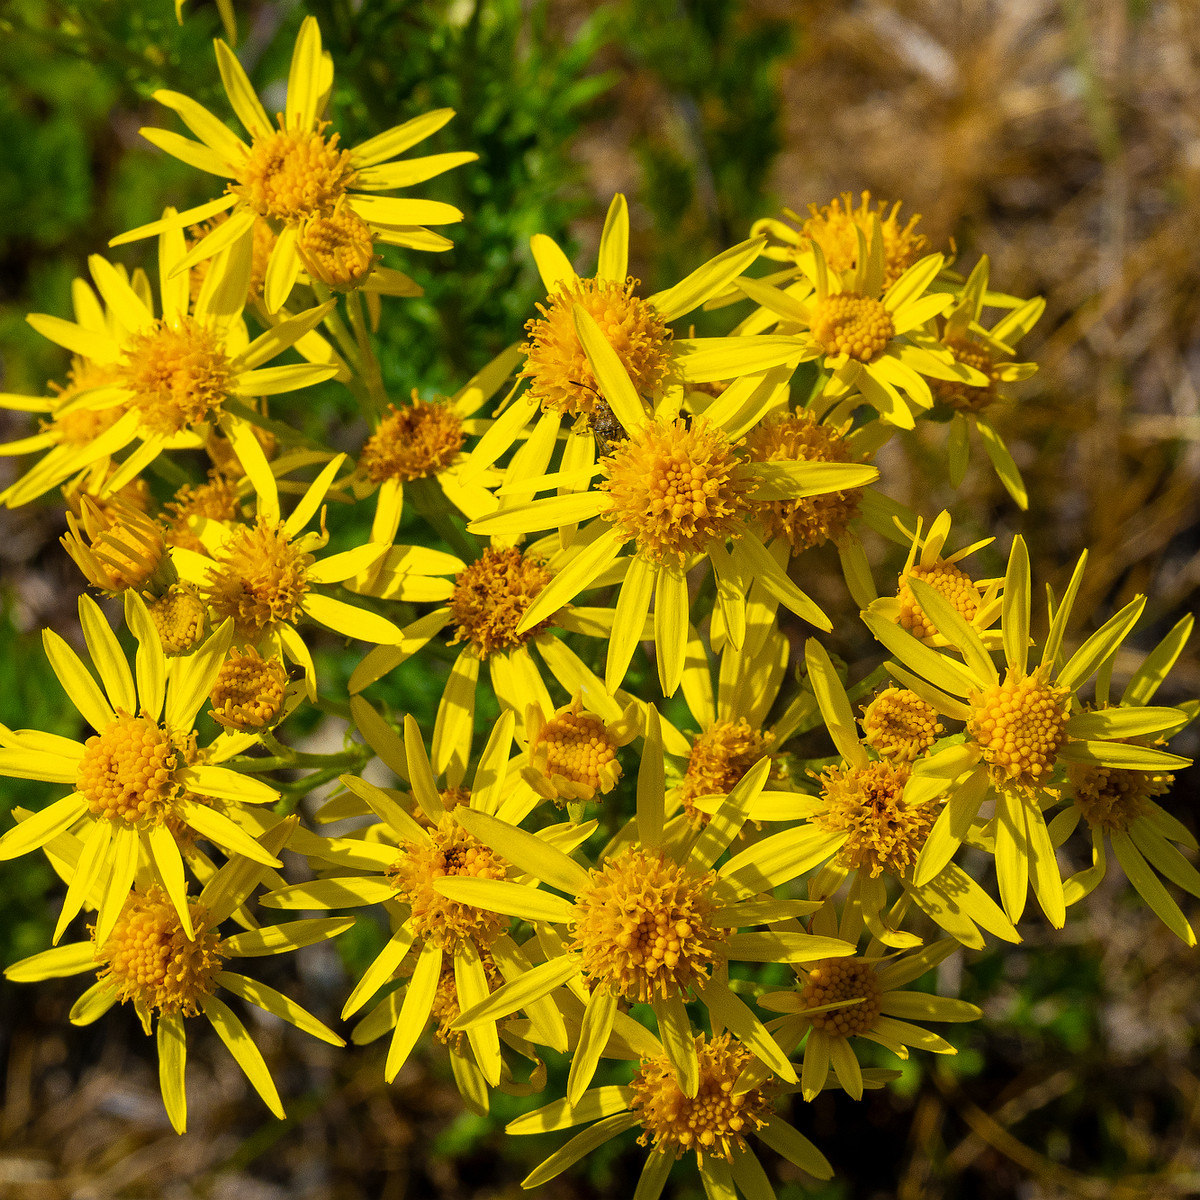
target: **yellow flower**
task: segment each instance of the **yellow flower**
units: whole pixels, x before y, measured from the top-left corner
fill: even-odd
[[[686,1153],[693,1153],[707,1194],[734,1197],[735,1188],[748,1197],[775,1197],[747,1140],[751,1134],[817,1180],[832,1178],[833,1168],[811,1141],[773,1112],[773,1086],[760,1080],[746,1085],[746,1072],[754,1063],[753,1055],[726,1032],[714,1037],[687,1034],[697,1066],[696,1088],[690,1092],[680,1087],[670,1054],[654,1041],[639,1056],[638,1068],[630,1085],[601,1087],[583,1092],[575,1102],[556,1101],[508,1123],[509,1134],[534,1134],[595,1122],[556,1151],[521,1183],[528,1190],[550,1181],[596,1147],[627,1130],[641,1126],[639,1143],[650,1148],[637,1188],[637,1195],[657,1200],[675,1163]]]
[[[969,462],[970,426],[975,427],[998,477],[1021,510],[1028,507],[1028,494],[1019,470],[990,418],[989,411],[996,402],[1008,399],[1001,390],[1001,385],[1027,379],[1037,371],[1037,363],[1012,361],[1017,343],[1031,330],[1045,310],[1045,299],[1038,297],[1023,302],[988,291],[989,259],[983,255],[964,285],[956,305],[937,321],[938,335],[913,333],[914,343],[937,354],[949,351],[955,361],[972,369],[979,377],[970,380],[934,379],[931,384],[936,404],[952,412],[948,442],[949,476],[952,486],[959,487]],[[1000,305],[1013,308],[988,330],[982,324],[983,307]]]
[[[1004,582],[1001,621],[1005,669],[1003,678],[979,632],[943,593],[919,579],[909,580],[913,595],[930,623],[962,660],[933,650],[876,611],[862,614],[877,639],[895,656],[887,669],[943,716],[965,723],[965,740],[937,751],[917,763],[906,794],[916,800],[948,796],[915,866],[914,881],[918,890],[941,872],[975,821],[985,797],[995,796],[994,850],[1001,903],[1012,921],[1021,918],[1030,884],[1050,923],[1061,928],[1065,919],[1064,889],[1044,811],[1060,798],[1063,777],[1072,763],[1153,771],[1178,769],[1189,761],[1157,749],[1129,744],[1126,740],[1177,728],[1185,718],[1180,708],[1125,706],[1088,712],[1079,708],[1078,691],[1130,634],[1146,603],[1139,595],[1087,639],[1059,667],[1065,632],[1087,558],[1082,554],[1062,600],[1051,610],[1049,631],[1037,665],[1029,668],[1031,592],[1028,556],[1022,537],[1013,540]]]
[[[560,495],[513,505],[472,522],[469,530],[509,537],[595,518],[571,540],[571,559],[523,616],[516,632],[525,632],[592,585],[617,563],[623,548],[632,541],[636,552],[626,568],[607,656],[606,683],[610,693],[620,686],[653,601],[659,681],[668,697],[677,689],[684,669],[690,606],[687,572],[706,559],[717,573],[718,596],[728,638],[740,646],[745,631],[745,595],[752,579],[776,600],[824,631],[831,627],[823,612],[785,575],[754,529],[754,503],[865,485],[879,476],[874,467],[851,463],[747,462],[730,431],[740,419],[741,400],[725,405],[730,389],[700,417],[686,422],[666,399],[652,415],[646,409],[620,359],[585,309],[576,305],[575,316],[581,341],[626,436],[598,466],[603,481],[592,491],[563,493],[562,484],[576,479],[564,473],[526,480],[519,486],[528,494],[558,486]],[[585,479],[598,472],[591,466],[581,473]]]
[[[66,831],[77,830],[81,856],[55,930],[55,943],[86,901],[100,895],[97,938],[102,944],[111,932],[135,878],[140,853],[153,865],[190,937],[192,928],[186,902],[183,859],[176,835],[191,830],[231,854],[240,853],[272,867],[282,865],[227,816],[199,796],[248,805],[274,802],[279,796],[273,788],[249,776],[218,766],[218,746],[199,751],[193,726],[232,638],[232,626],[226,622],[195,654],[176,660],[170,672],[155,628],[138,594],[126,594],[126,619],[138,640],[136,679],[115,636],[97,605],[87,596],[80,597],[79,613],[89,651],[103,684],[103,691],[68,644],[49,629],[42,633],[47,656],[68,697],[96,733],[83,742],[30,730],[0,731],[0,775],[71,784],[75,790],[0,836],[0,860],[11,859],[46,846]]]
[[[276,657],[264,659],[252,646],[243,651],[231,646],[227,657],[218,672],[210,693],[211,717],[225,728],[252,732],[275,725],[282,716],[290,688],[287,671],[282,660]]]
[[[487,549],[468,565],[444,553],[417,547],[397,547],[389,551],[371,582],[356,580],[349,586],[362,593],[398,600],[447,600],[446,605],[417,619],[403,630],[403,638],[370,651],[351,675],[348,688],[354,696],[405,661],[446,628],[454,629],[450,644],[462,644],[444,686],[435,721],[432,755],[436,773],[446,772],[453,786],[461,783],[470,754],[481,665],[486,665],[492,689],[501,705],[524,717],[528,703],[536,703],[544,713],[555,708],[543,676],[543,665],[570,695],[582,691],[591,710],[608,723],[620,722],[627,698],[618,702],[568,645],[550,630],[556,628],[605,638],[614,627],[615,611],[601,608],[551,610],[535,625],[522,628],[525,614],[573,556],[573,552],[541,553],[509,546]],[[430,572],[457,571],[454,582],[423,577],[417,568]]]
[[[872,207],[870,192],[863,190],[857,209],[850,193],[843,193],[824,206],[808,205],[809,217],[784,209],[784,216],[800,224],[799,230],[773,217],[756,221],[751,230],[752,236],[765,236],[770,239],[762,254],[775,260],[799,263],[812,254],[811,243],[819,245],[831,270],[841,274],[856,269],[860,250],[858,233],[869,243],[875,218],[879,219],[883,249],[883,286],[888,287],[919,259],[928,244],[927,239],[915,230],[921,215],[913,215],[902,226],[898,214],[903,203],[878,200]]]
[[[547,304],[537,306],[541,316],[527,322],[526,365],[521,374],[531,385],[503,409],[470,455],[465,474],[481,473],[511,448],[523,429],[541,413],[534,430],[509,463],[504,479],[517,497],[533,492],[522,484],[547,470],[564,417],[573,418],[561,460],[564,490],[574,490],[594,465],[597,443],[604,449],[623,435],[622,421],[613,401],[611,372],[600,372],[578,328],[580,311],[614,356],[635,394],[656,403],[667,392],[678,392],[688,379],[726,380],[745,372],[778,365],[791,356],[791,348],[781,357],[771,339],[718,338],[683,341],[674,339],[668,324],[695,310],[728,286],[757,258],[764,239],[754,237],[712,258],[675,286],[644,298],[635,294],[638,281],[628,276],[629,218],[625,196],[618,194],[612,200],[601,237],[595,276],[579,277],[556,242],[541,233],[531,238],[531,248],[548,295]]]
[[[156,1027],[162,1096],[169,1120],[180,1135],[186,1131],[187,1104],[185,1087],[186,1041],[184,1018],[204,1014],[272,1113],[281,1120],[286,1115],[267,1065],[243,1023],[216,994],[220,988],[336,1047],[345,1041],[284,994],[226,967],[227,959],[289,952],[339,935],[354,923],[354,917],[310,919],[243,931],[222,938],[218,927],[246,902],[265,874],[264,861],[273,861],[295,827],[295,817],[276,822],[255,841],[244,834],[258,856],[252,861],[236,855],[209,879],[198,897],[183,896],[188,921],[182,922],[178,902],[155,883],[144,889],[125,890],[116,919],[106,932],[93,928],[93,940],[60,946],[15,963],[4,972],[10,980],[26,982],[96,971],[97,980],[77,1001],[69,1014],[73,1025],[88,1025],[101,1018],[117,1001],[133,1003],[147,1035]]]
[[[942,648],[951,644],[925,612],[914,594],[912,581],[916,580],[938,592],[975,631],[990,649],[1001,645],[1001,631],[993,628],[1001,615],[1001,580],[975,581],[959,564],[970,555],[992,543],[994,538],[983,539],[948,555],[943,554],[952,526],[950,514],[944,509],[931,524],[928,533],[922,538],[922,520],[917,518],[914,531],[904,537],[909,546],[906,562],[898,577],[896,596],[873,600],[868,609],[884,619],[891,620],[928,646]]]
[[[98,255],[89,260],[92,278],[108,310],[104,317],[71,322],[41,313],[27,317],[37,331],[103,370],[108,381],[87,387],[53,409],[54,425],[39,437],[51,451],[0,496],[10,508],[27,503],[75,473],[107,460],[129,445],[138,443],[102,488],[101,497],[120,490],[166,450],[202,446],[212,423],[241,424],[225,406],[253,397],[290,391],[332,378],[338,367],[308,363],[269,367],[262,366],[315,328],[331,307],[321,305],[283,322],[248,344],[241,318],[250,250],[248,240],[226,248],[213,266],[196,303],[189,312],[187,276],[175,274],[184,259],[182,231],[168,228],[160,238],[161,317],[155,317],[147,288],[135,288],[121,270]],[[110,423],[110,410],[121,414]]]
[[[804,1040],[801,1086],[804,1098],[811,1102],[826,1086],[831,1065],[837,1082],[854,1100],[862,1098],[864,1079],[851,1039],[859,1038],[880,1044],[902,1059],[908,1059],[908,1046],[940,1054],[956,1054],[955,1048],[939,1036],[913,1023],[913,1019],[953,1022],[973,1021],[983,1015],[978,1007],[961,1000],[901,989],[905,985],[931,970],[960,948],[956,939],[948,938],[900,956],[888,952],[884,944],[873,938],[863,954],[797,968],[797,990],[769,992],[760,997],[761,1007],[787,1015],[768,1024],[781,1044],[792,1049]],[[812,919],[813,931],[857,943],[862,926],[851,904],[844,905],[840,924],[831,902],[826,904]]]
[[[944,731],[934,707],[910,690],[887,687],[875,696],[865,708],[861,722],[864,742],[881,757],[900,763],[912,763],[932,747]]]
[[[682,734],[664,720],[661,731],[666,752],[687,759],[682,779],[669,797],[683,806],[683,818],[696,829],[706,825],[727,796],[751,768],[766,755],[773,762],[768,784],[779,788],[783,773],[776,757],[779,749],[796,728],[786,712],[777,727],[766,728],[766,719],[776,701],[785,678],[788,655],[787,641],[776,625],[774,607],[755,597],[747,603],[748,637],[741,648],[725,642],[720,653],[717,685],[714,689],[707,651],[698,633],[689,634],[688,656],[689,668],[682,681],[683,694],[699,732]],[[772,790],[747,812],[750,821],[791,819],[804,814],[807,797],[795,797],[802,807],[793,810],[790,798]]]
[[[130,587],[144,594],[161,595],[177,580],[160,525],[132,506],[115,498],[110,499],[103,510],[89,495],[81,497],[82,531],[73,514],[67,516],[69,532],[59,540],[91,585],[110,595],[119,595]]]
[[[226,428],[234,448],[247,472],[257,496],[257,514],[253,524],[222,525],[215,521],[205,522],[201,535],[208,557],[177,545],[171,552],[181,578],[195,585],[218,620],[231,619],[238,637],[277,658],[285,654],[304,669],[310,697],[315,696],[315,667],[296,625],[303,617],[345,636],[378,643],[400,642],[402,630],[380,615],[334,598],[319,589],[350,579],[371,568],[386,549],[371,542],[318,560],[315,553],[329,542],[322,511],[319,531],[303,532],[317,513],[346,455],[335,456],[308,487],[289,516],[281,520],[278,482],[251,427],[230,425]]]
[[[889,424],[910,430],[915,426],[911,406],[926,410],[934,404],[928,378],[983,383],[984,376],[967,365],[956,361],[948,349],[917,346],[913,334],[954,303],[951,295],[927,290],[943,267],[944,255],[934,253],[918,260],[890,284],[885,282],[883,231],[877,214],[871,214],[869,237],[856,227],[859,249],[854,267],[840,272],[828,264],[820,242],[813,240],[811,256],[805,255],[800,262],[806,278],[783,287],[743,278],[737,284],[763,311],[751,320],[753,329],[773,322],[777,327],[771,343],[792,342],[794,361],[820,360],[831,375],[822,392],[829,399],[848,400],[856,390]]]
[[[619,721],[612,722],[584,709],[581,695],[577,693],[572,702],[559,708],[548,718],[537,704],[528,704],[525,715],[525,736],[528,742],[528,764],[523,773],[526,780],[540,796],[558,803],[592,801],[597,793],[606,794],[615,787],[623,772],[615,751],[633,740],[639,732],[635,704],[625,711]]]
[[[498,355],[450,398],[427,401],[419,400],[414,389],[412,403],[399,407],[391,405],[364,446],[356,467],[362,483],[356,482],[356,495],[363,499],[378,487],[371,541],[391,545],[399,527],[406,483],[427,505],[436,505],[443,497],[470,519],[496,509],[498,501],[480,482],[463,479],[468,458],[464,449],[468,436],[482,434],[491,424],[475,416],[511,374],[519,358],[517,347],[510,347]],[[442,497],[430,494],[431,488],[441,489]],[[380,566],[380,572],[388,571],[386,560]]]
[[[453,966],[457,1005],[464,1010],[487,998],[491,990],[486,960],[507,979],[529,968],[529,958],[509,936],[509,917],[441,890],[443,880],[533,891],[507,881],[513,873],[506,858],[473,832],[469,816],[495,813],[520,820],[538,797],[508,767],[514,727],[513,713],[503,714],[481,756],[468,803],[447,807],[443,802],[416,723],[408,716],[402,741],[378,720],[366,721],[360,699],[355,716],[389,760],[403,766],[426,822],[420,824],[397,801],[397,796],[349,774],[341,781],[381,819],[378,839],[321,839],[310,836],[296,848],[328,863],[373,873],[351,877],[331,877],[279,889],[263,897],[265,906],[288,908],[339,908],[400,901],[404,917],[384,949],[364,973],[342,1011],[343,1020],[354,1014],[399,972],[411,955],[417,960],[405,989],[387,996],[354,1032],[355,1042],[370,1041],[395,1027],[384,1071],[389,1083],[397,1075],[440,1002],[443,1013],[448,999],[441,981],[445,966]],[[486,1108],[486,1084],[498,1085],[503,1066],[497,1024],[492,1020],[471,1029],[464,1049],[453,1021],[444,1031],[463,1093]],[[552,1003],[533,1004],[530,1014],[549,1043],[566,1050],[566,1030]],[[595,829],[595,823],[549,828],[532,840],[556,855],[555,842],[573,848]]]
[[[762,759],[731,792],[716,819],[693,839],[690,852],[664,844],[665,804],[661,772],[661,742],[651,736],[638,776],[637,840],[618,838],[597,867],[586,869],[560,850],[486,811],[457,811],[458,822],[534,881],[544,881],[565,896],[531,886],[488,880],[439,879],[434,886],[446,896],[514,917],[566,926],[567,938],[544,963],[517,977],[461,1015],[454,1027],[470,1031],[478,1022],[496,1020],[551,994],[566,982],[569,995],[587,1000],[580,1014],[575,999],[564,1000],[563,1014],[582,1023],[568,1081],[568,1104],[578,1104],[615,1029],[630,1037],[620,1003],[649,1002],[683,1093],[696,1097],[700,1071],[685,1004],[698,1000],[772,1071],[793,1082],[794,1074],[757,1018],[725,983],[725,966],[729,961],[793,962],[847,953],[844,942],[800,933],[736,932],[742,926],[770,924],[812,911],[817,903],[764,898],[736,872],[737,857],[717,870],[713,865],[736,835],[766,778],[769,762]]]
[[[288,79],[285,110],[273,125],[236,57],[223,41],[216,41],[217,62],[229,102],[251,139],[248,145],[202,105],[179,93],[160,89],[154,98],[177,113],[199,142],[157,127],[140,130],[154,145],[194,167],[228,180],[225,194],[216,200],[121,235],[109,244],[118,245],[209,218],[230,209],[229,217],[187,253],[184,267],[211,257],[262,223],[278,235],[265,272],[264,301],[268,312],[276,312],[285,301],[305,264],[317,278],[344,273],[342,287],[371,267],[365,261],[350,270],[347,257],[371,256],[369,249],[337,250],[331,243],[335,235],[344,242],[346,222],[354,224],[360,244],[370,238],[411,249],[444,250],[451,243],[423,226],[458,222],[463,214],[451,205],[436,201],[376,195],[419,183],[479,157],[471,152],[448,153],[396,162],[388,161],[436,132],[455,115],[451,109],[436,110],[373,137],[350,151],[342,148],[322,117],[333,83],[332,62],[323,49],[317,20],[307,16],[298,34]]]
[[[847,881],[869,931],[884,944],[902,948],[917,944],[920,940],[893,927],[887,914],[889,879],[936,922],[965,944],[981,949],[984,943],[977,925],[1008,941],[1020,940],[1008,919],[975,881],[953,864],[943,863],[941,871],[918,884],[913,871],[942,807],[939,789],[918,795],[910,765],[871,757],[853,718],[850,701],[826,651],[814,638],[805,646],[808,675],[819,710],[840,757],[815,777],[819,796],[806,799],[799,811],[805,823],[773,834],[735,856],[728,868],[751,887],[762,892],[817,866],[822,868],[807,881],[810,898],[824,902]]]
[[[1170,791],[1173,780],[1170,768],[1141,761],[1142,751],[1152,739],[1158,745],[1194,716],[1198,705],[1193,701],[1179,707],[1180,721],[1157,738],[1129,737],[1126,764],[1117,763],[1123,748],[1115,743],[1109,747],[1114,759],[1106,764],[1073,760],[1067,764],[1066,795],[1073,802],[1048,823],[1054,846],[1064,843],[1082,822],[1091,838],[1092,864],[1064,881],[1066,904],[1079,903],[1103,879],[1107,868],[1106,838],[1135,890],[1166,925],[1189,946],[1196,945],[1196,936],[1184,914],[1158,878],[1159,874],[1194,895],[1200,896],[1200,874],[1172,843],[1177,843],[1194,853],[1198,848],[1194,834],[1156,801]],[[1181,619],[1152,650],[1126,686],[1119,702],[1122,709],[1145,709],[1191,635],[1195,619],[1190,614]],[[1107,684],[1103,681],[1096,687],[1099,712],[1113,712],[1107,699]]]

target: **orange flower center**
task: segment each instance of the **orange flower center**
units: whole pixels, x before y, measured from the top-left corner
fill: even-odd
[[[811,330],[814,338],[830,356],[844,355],[863,363],[873,362],[883,351],[895,333],[892,316],[879,300],[853,293],[843,292],[830,295],[812,307]]]
[[[339,134],[324,137],[323,128],[307,131],[286,128],[281,114],[278,130],[254,138],[248,157],[241,167],[238,182],[230,186],[257,214],[287,224],[315,215],[330,215],[355,178],[350,152],[338,147]]]

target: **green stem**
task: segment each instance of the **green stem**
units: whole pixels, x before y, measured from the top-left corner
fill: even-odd
[[[324,318],[323,325],[333,336],[351,371],[351,379],[345,384],[351,392],[362,416],[370,428],[375,428],[380,410],[375,403],[364,381],[366,374],[358,346],[335,308]],[[332,297],[331,291],[317,280],[313,280],[311,286],[318,301],[323,303]]]
[[[365,381],[370,398],[378,415],[386,411],[388,400],[378,359],[372,347],[363,312],[361,294],[356,290],[347,293],[345,297],[346,309],[357,344],[362,377]]]
[[[285,754],[266,757],[234,757],[221,764],[226,768],[244,773],[254,773],[310,767],[333,770],[334,774],[347,767],[358,767],[370,757],[370,752],[365,746],[336,754],[312,754],[298,752],[284,746],[279,747]]]

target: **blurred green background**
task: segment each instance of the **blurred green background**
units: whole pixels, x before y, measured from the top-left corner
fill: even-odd
[[[1059,586],[1083,546],[1093,553],[1077,613],[1092,628],[1139,590],[1150,594],[1143,648],[1195,604],[1200,585],[1200,149],[1200,12],[1187,0],[1025,0],[1020,4],[804,0],[327,0],[282,4],[236,1],[240,55],[270,107],[280,107],[293,36],[305,14],[316,14],[337,68],[331,113],[348,146],[432,107],[453,106],[459,117],[417,152],[475,149],[482,159],[420,189],[467,212],[451,253],[392,259],[427,288],[424,300],[386,302],[380,354],[392,393],[451,391],[520,332],[542,294],[527,241],[548,232],[588,263],[613,191],[630,197],[632,270],[653,291],[745,235],[753,218],[866,189],[922,214],[920,229],[939,250],[953,243],[965,269],[987,252],[997,287],[1049,299],[1046,318],[1023,347],[1043,368],[997,420],[1031,487],[1030,513],[1017,512],[989,472],[973,470],[956,496],[941,480],[944,429],[933,425],[881,457],[885,489],[928,515],[950,506],[963,540],[1024,533],[1038,579]],[[1058,935],[1027,918],[1024,945],[943,966],[937,987],[984,1005],[985,1021],[953,1031],[958,1057],[907,1063],[900,1083],[857,1104],[830,1093],[793,1114],[838,1170],[820,1197],[1156,1197],[1200,1192],[1197,959],[1133,900],[1115,868],[1094,901]],[[292,1116],[279,1125],[260,1108],[222,1048],[198,1042],[189,1074],[190,1134],[176,1139],[160,1109],[152,1046],[124,1011],[85,1031],[65,1023],[76,987],[0,987],[0,1199],[72,1197],[495,1198],[520,1195],[519,1180],[560,1138],[506,1139],[502,1123],[535,1102],[498,1097],[490,1120],[462,1114],[441,1049],[426,1049],[385,1089],[380,1046],[338,1054],[272,1026],[260,1034]],[[0,18],[0,389],[36,393],[65,373],[64,357],[23,323],[28,310],[68,315],[70,282],[113,234],[214,194],[212,181],[145,145],[138,126],[172,122],[148,97],[159,86],[184,92],[226,114],[210,43],[221,27],[212,2],[189,0],[181,28],[169,0],[5,0]],[[36,630],[48,624],[73,637],[79,580],[57,543],[63,519],[53,504],[0,514],[0,722],[76,733],[43,660]],[[32,859],[0,870],[0,959],[9,963],[49,943],[51,872]],[[371,956],[378,931],[363,923],[342,951],[301,955],[299,1000],[333,1019],[352,969]],[[540,1193],[556,1200],[631,1196],[644,1151],[619,1141]],[[848,610],[834,559],[817,555],[805,584],[839,620],[833,646],[863,675],[877,662]],[[362,442],[350,396],[330,386],[287,414],[350,449]],[[404,671],[379,696],[430,725],[445,665]],[[1197,649],[1188,649],[1162,702],[1200,693]],[[320,644],[322,679],[343,680],[356,657],[333,641]],[[0,808],[43,802],[42,785],[2,781]],[[764,1151],[782,1200],[808,1194],[796,1173]],[[1196,773],[1177,781],[1172,809],[1195,828]],[[694,1170],[680,1168],[667,1194],[699,1196]],[[125,264],[153,266],[153,242],[116,252]],[[23,435],[25,418],[0,411],[0,440]],[[0,458],[0,482],[20,466]]]

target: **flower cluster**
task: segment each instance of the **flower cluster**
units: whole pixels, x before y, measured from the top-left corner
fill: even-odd
[[[62,785],[65,794],[0,835],[0,860],[42,851],[67,885],[52,947],[8,969],[12,981],[94,973],[70,1017],[81,1025],[128,1001],[158,1043],[164,1104],[176,1129],[186,1128],[185,1022],[206,1017],[273,1112],[284,1113],[267,1065],[222,989],[336,1045],[343,1040],[287,996],[230,969],[228,960],[300,948],[376,919],[388,936],[344,1003],[357,1045],[388,1037],[383,1076],[390,1082],[420,1044],[445,1046],[465,1105],[485,1113],[493,1088],[528,1095],[545,1083],[544,1049],[571,1055],[565,1093],[509,1124],[515,1135],[585,1126],[524,1180],[533,1188],[628,1129],[648,1151],[637,1196],[657,1198],[676,1160],[693,1158],[710,1196],[773,1194],[750,1143],[760,1140],[816,1179],[834,1167],[781,1113],[783,1097],[839,1087],[856,1099],[894,1074],[859,1062],[863,1043],[949,1054],[955,1047],[922,1024],[976,1019],[975,1005],[909,988],[956,950],[1016,940],[1030,892],[1053,927],[1096,888],[1111,849],[1146,902],[1190,946],[1196,935],[1158,875],[1200,897],[1194,838],[1167,807],[1173,773],[1188,763],[1165,747],[1200,706],[1151,703],[1192,631],[1185,618],[1145,658],[1116,698],[1112,680],[1146,602],[1139,595],[1086,638],[1069,632],[1085,559],[1040,622],[1025,541],[1013,536],[1002,578],[976,578],[965,560],[992,539],[950,551],[950,514],[915,514],[885,494],[882,448],[915,440],[918,425],[948,427],[948,483],[962,481],[973,429],[1018,508],[1027,491],[991,417],[1035,365],[1011,361],[1044,305],[991,291],[986,258],[965,276],[891,205],[844,199],[767,222],[669,288],[646,295],[629,270],[629,207],[614,197],[590,276],[542,233],[530,245],[547,294],[518,341],[450,395],[389,399],[363,307],[420,293],[391,260],[450,244],[432,230],[464,216],[443,202],[393,194],[475,160],[469,151],[397,159],[454,115],[434,111],[347,149],[327,117],[333,68],[311,16],[296,41],[283,112],[271,121],[232,50],[218,40],[217,61],[240,132],[183,94],[156,93],[198,140],[161,127],[142,131],[157,147],[225,182],[219,197],[114,239],[158,238],[159,286],[97,254],[75,289],[75,320],[34,313],[30,324],[73,355],[67,385],[2,402],[37,415],[38,431],[1,449],[30,458],[0,499],[12,508],[61,489],[70,555],[109,610],[84,593],[78,611],[91,667],[54,631],[43,632],[47,659],[90,732],[77,738],[0,727],[0,774]],[[352,397],[362,417],[354,453],[336,452],[267,398],[320,387]],[[349,715],[354,730],[339,753],[303,754],[282,739],[301,706]],[[840,664],[825,645],[841,593],[878,644],[879,670]],[[429,729],[394,703],[393,673],[414,659],[441,691]],[[366,647],[337,700],[313,650],[321,630]],[[693,337],[688,315],[738,307],[724,336]],[[336,778],[337,789],[307,827],[293,811],[304,794]],[[1067,844],[1082,825],[1093,864],[1063,878]],[[357,912],[259,924],[250,908]],[[880,594],[879,536],[906,555]],[[308,861],[305,881],[282,874],[284,848]],[[108,619],[119,609],[132,638],[133,661]],[[634,1063],[631,1082],[616,1085],[606,1059]],[[342,517],[375,498],[357,533]],[[151,466],[177,490],[149,487]],[[84,935],[58,944],[83,913]]]

